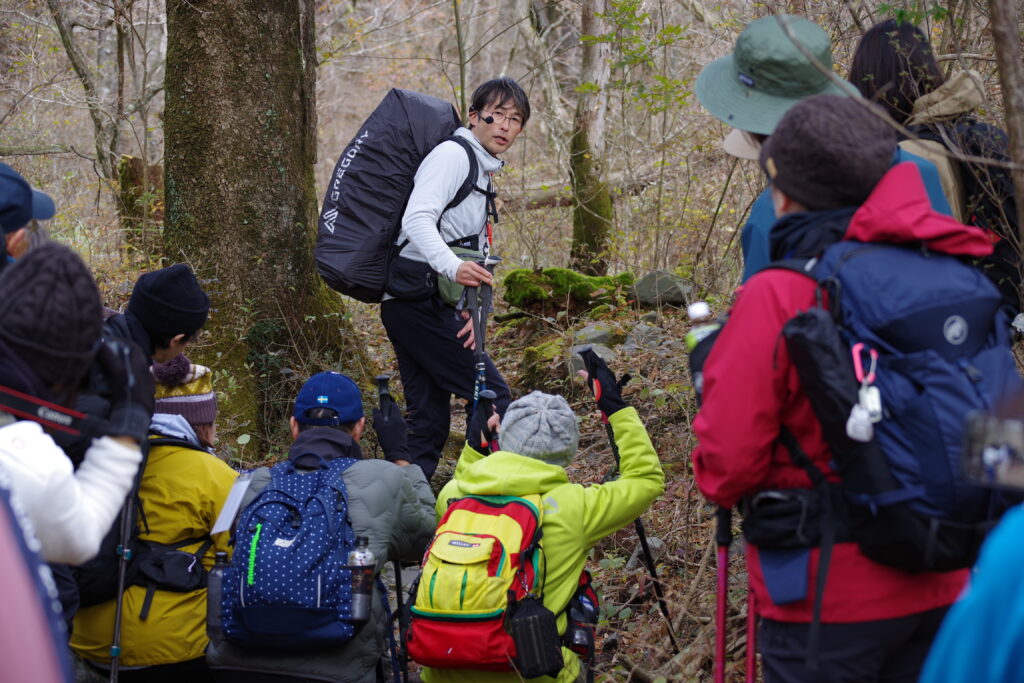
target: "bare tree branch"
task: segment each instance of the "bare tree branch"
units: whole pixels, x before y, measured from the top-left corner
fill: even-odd
[[[0,157],[17,156],[27,156],[57,154],[76,153],[70,144],[51,144],[53,145],[35,146],[0,146]]]
[[[74,37],[71,22],[60,0],[46,0],[69,60],[82,85],[86,98],[89,113],[93,123],[96,142],[97,160],[102,176],[109,179],[114,177],[115,171],[111,147],[114,127],[105,121],[97,91],[96,76],[89,67],[85,56]]]

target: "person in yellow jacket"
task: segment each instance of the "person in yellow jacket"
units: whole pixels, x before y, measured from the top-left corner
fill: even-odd
[[[215,444],[216,400],[208,367],[191,364],[183,354],[163,364],[156,363],[152,369],[157,380],[156,409],[150,429],[153,445],[149,452],[138,492],[145,518],[140,517],[140,540],[169,545],[183,543],[179,551],[201,556],[202,566],[209,571],[216,551],[229,552],[227,532],[209,535],[235,480],[237,472],[207,450]],[[120,681],[156,683],[163,681],[213,682],[212,674],[206,666],[204,654],[208,641],[205,629],[207,604],[205,588],[187,592],[156,589],[151,593],[147,585],[131,585],[124,594],[121,630]],[[109,666],[116,600],[80,609],[75,618],[71,646],[75,653],[94,667],[105,671]]]
[[[635,409],[624,404],[612,373],[599,357],[593,356],[589,380],[601,382],[598,406],[608,416],[620,454],[620,479],[603,484],[585,486],[569,482],[565,469],[575,455],[579,439],[577,419],[564,398],[535,391],[511,403],[500,425],[499,450],[487,456],[473,447],[491,440],[482,419],[471,420],[466,444],[459,459],[453,479],[439,493],[436,510],[439,519],[452,500],[467,495],[540,495],[544,505],[542,524],[542,551],[546,564],[542,603],[557,616],[558,633],[564,635],[567,625],[566,607],[575,592],[589,552],[598,542],[639,517],[664,490],[664,476],[658,456]],[[421,675],[426,683],[517,683],[522,679],[515,673],[494,673],[470,670],[424,668]],[[529,679],[540,683],[567,683],[584,680],[585,673],[578,657],[563,645],[564,666],[556,678],[544,677]]]

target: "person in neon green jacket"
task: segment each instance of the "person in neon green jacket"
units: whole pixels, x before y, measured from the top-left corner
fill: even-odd
[[[564,610],[576,590],[589,550],[601,540],[639,517],[664,490],[664,475],[655,449],[635,409],[625,405],[609,369],[598,359],[599,366],[591,367],[591,382],[597,379],[603,387],[597,404],[609,418],[621,456],[620,479],[604,484],[584,486],[570,482],[564,468],[575,454],[578,440],[577,421],[565,399],[536,391],[510,404],[500,428],[501,449],[487,456],[472,447],[478,443],[483,420],[471,420],[468,436],[454,475],[438,496],[436,510],[439,519],[452,499],[468,495],[540,495],[544,503],[542,551],[547,564],[542,603],[557,615],[558,634],[565,634],[567,620]],[[516,673],[489,673],[480,671],[424,668],[421,678],[428,683],[517,682],[521,679]],[[541,677],[530,681],[567,683],[584,679],[580,660],[567,647],[561,647],[565,664],[557,678]]]

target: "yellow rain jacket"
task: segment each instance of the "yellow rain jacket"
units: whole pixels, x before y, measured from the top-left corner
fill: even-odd
[[[558,616],[558,632],[564,635],[567,619],[564,610],[577,588],[579,577],[590,549],[600,541],[640,516],[664,490],[664,475],[654,448],[635,409],[628,407],[609,416],[621,457],[620,479],[604,484],[586,486],[570,483],[563,468],[510,452],[499,451],[485,457],[468,446],[463,450],[453,478],[438,495],[436,511],[439,519],[447,508],[449,500],[470,494],[519,496],[539,494],[544,504],[542,550],[547,566],[543,592],[543,604]],[[425,668],[421,678],[428,683],[520,683],[519,675],[465,670],[442,670]],[[580,662],[575,654],[563,646],[564,667],[557,678],[543,677],[530,680],[540,683],[568,683],[576,680],[580,672]]]
[[[178,446],[166,445],[151,448],[141,482],[140,496],[149,527],[149,533],[142,527],[141,539],[166,544],[171,544],[193,538],[201,538],[209,533],[238,473],[211,453]],[[176,663],[202,657],[207,644],[206,628],[206,589],[186,593],[156,590],[146,622],[140,616],[147,589],[143,586],[130,586],[124,594],[120,664],[128,668]],[[79,610],[75,618],[71,646],[78,655],[97,664],[108,664],[116,604],[114,600]],[[213,545],[204,556],[203,565],[211,569],[215,551],[228,551],[228,532],[213,536]],[[182,547],[186,552],[194,552],[202,543]]]

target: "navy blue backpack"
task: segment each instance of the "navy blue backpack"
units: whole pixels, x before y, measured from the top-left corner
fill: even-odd
[[[962,465],[966,416],[974,410],[990,411],[1023,386],[1011,351],[1010,328],[997,288],[977,269],[953,256],[905,246],[845,241],[830,245],[819,259],[804,267],[828,295],[829,306],[797,314],[783,330],[790,356],[822,427],[842,480],[840,496],[831,498],[842,527],[871,559],[908,571],[945,571],[972,566],[984,536],[1000,513],[991,492],[964,479]],[[873,424],[874,436],[868,442],[854,441],[845,427],[862,385],[876,386],[881,400],[880,419]],[[792,442],[789,449],[798,465],[815,469]],[[824,481],[820,472],[808,472],[818,485]]]
[[[322,462],[319,470],[297,471],[292,460],[271,467],[271,481],[239,515],[232,561],[223,576],[221,609],[225,638],[243,648],[268,648],[293,651],[322,649],[349,641],[359,629],[346,619],[351,613],[352,587],[351,572],[346,568],[348,554],[355,546],[355,536],[348,518],[347,492],[341,474],[357,460],[346,458]]]

